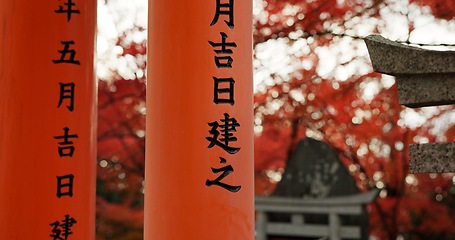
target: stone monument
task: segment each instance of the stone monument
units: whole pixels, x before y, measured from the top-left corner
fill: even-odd
[[[272,196],[311,199],[322,199],[330,197],[351,195],[360,193],[355,181],[341,161],[334,150],[326,143],[310,138],[304,138],[299,142],[297,147],[288,159],[286,169],[281,180],[272,194]],[[362,215],[358,216],[342,216],[340,219],[343,224],[361,226],[362,239],[368,239],[368,216],[366,208],[364,206]],[[319,223],[328,222],[327,218],[316,214],[304,214],[305,222],[312,223]],[[272,221],[290,221],[290,215],[284,214],[270,214],[269,219]]]
[[[451,104],[455,104],[455,51],[438,51],[409,46],[388,40],[378,35],[369,35],[365,40],[370,56],[374,71],[390,75],[395,76],[398,86],[399,100],[400,104],[411,108]],[[410,172],[414,173],[443,172],[455,172],[455,142],[449,143],[412,144],[410,147]]]

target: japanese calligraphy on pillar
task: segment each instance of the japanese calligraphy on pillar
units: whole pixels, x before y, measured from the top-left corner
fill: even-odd
[[[64,164],[71,166],[77,160],[77,144],[78,134],[72,130],[70,125],[59,126],[62,130],[57,135],[51,136],[55,141],[56,146],[55,149],[59,157],[59,161],[64,161]],[[76,84],[68,79],[62,79],[55,87],[56,91],[55,98],[56,100],[55,105],[59,114],[70,114],[77,113],[77,102],[75,101],[76,89]],[[77,44],[73,39],[61,38],[59,49],[55,49],[55,58],[51,60],[56,68],[63,68],[69,66],[73,66],[80,67],[82,63],[78,60],[77,49]],[[49,224],[50,228],[50,232],[49,237],[53,240],[66,240],[71,239],[72,229],[77,223],[77,219],[71,216],[71,213],[61,212],[61,219],[51,219]],[[68,198],[72,198],[78,192],[74,192],[74,184],[77,180],[77,176],[70,172],[62,172],[55,177],[55,197],[61,200]],[[58,1],[60,0],[54,0],[58,6],[54,11],[54,14],[63,15],[62,21],[67,21],[67,28],[76,27],[71,24],[73,19],[83,13],[78,9],[76,1],[72,0]]]
[[[212,39],[207,42],[213,48],[214,54],[214,63],[216,67],[224,75],[212,76],[213,84],[213,103],[216,105],[227,105],[231,107],[235,106],[235,95],[234,93],[235,79],[229,75],[234,67],[234,60],[232,56],[237,44],[229,39],[229,35],[235,31],[234,12],[234,0],[225,0],[225,2],[221,2],[222,0],[216,0],[215,14],[209,26],[212,27],[221,23],[226,30],[219,32],[219,39]],[[205,183],[207,187],[217,186],[231,192],[238,192],[241,188],[241,186],[229,181],[229,175],[234,173],[235,169],[227,160],[228,156],[233,156],[242,149],[236,145],[237,141],[236,133],[238,128],[241,126],[235,117],[226,112],[221,116],[212,122],[207,123],[209,127],[208,133],[210,134],[206,139],[209,143],[207,148],[221,148],[226,156],[219,156],[219,160],[213,160],[213,167],[211,167],[212,176],[209,176]]]

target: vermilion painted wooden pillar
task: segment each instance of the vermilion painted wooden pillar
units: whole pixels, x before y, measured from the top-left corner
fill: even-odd
[[[1,0],[0,5],[0,240],[23,239],[35,239],[39,240],[60,239],[89,240],[95,238],[95,166],[96,84],[94,74],[94,57],[96,10],[96,1],[88,0],[56,0],[40,1],[18,0]]]
[[[145,240],[156,240],[195,239],[200,240],[254,240],[253,148],[252,63],[252,1],[228,0],[165,1],[151,0],[149,4],[149,22],[147,104],[147,134],[145,200]]]

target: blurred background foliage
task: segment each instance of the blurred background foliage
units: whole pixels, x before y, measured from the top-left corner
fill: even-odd
[[[280,180],[290,154],[298,142],[305,137],[321,140],[333,147],[361,190],[366,191],[375,187],[381,189],[380,198],[368,207],[370,215],[370,235],[372,239],[453,239],[455,235],[455,177],[454,173],[436,174],[409,174],[408,145],[414,143],[455,141],[455,121],[454,106],[449,106],[409,109],[399,105],[395,81],[392,77],[373,72],[366,47],[362,39],[369,34],[380,34],[389,39],[406,43],[439,44],[455,44],[455,2],[441,0],[254,0],[254,23],[254,77],[255,195],[269,195]],[[99,82],[98,121],[97,240],[142,240],[144,178],[146,70],[146,1],[105,0],[99,2],[98,73]]]

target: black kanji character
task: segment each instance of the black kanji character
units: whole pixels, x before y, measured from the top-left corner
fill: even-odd
[[[216,10],[215,15],[210,25],[211,26],[212,26],[217,23],[218,20],[220,15],[227,15],[228,17],[228,21],[224,21],[230,29],[234,28],[234,0],[229,0],[229,3],[221,3],[221,0],[216,0]]]
[[[50,236],[53,240],[67,240],[71,234],[74,234],[71,230],[72,226],[77,223],[75,219],[68,214],[65,214],[65,219],[61,221],[63,222],[55,221],[49,225],[53,227],[52,231],[52,235],[51,233]]]
[[[234,186],[221,182],[224,178],[234,171],[233,167],[230,165],[224,167],[216,169],[217,168],[211,168],[212,172],[216,174],[217,173],[222,172],[216,179],[212,180],[207,179],[206,182],[206,186],[210,186],[214,185],[219,186],[231,192],[238,192],[241,188],[241,186]],[[221,163],[225,163],[226,161],[225,159],[220,157]]]
[[[233,133],[237,131],[235,128],[240,126],[240,125],[235,118],[230,118],[229,114],[224,113],[224,119],[221,119],[222,124],[221,125],[216,121],[207,124],[212,127],[209,132],[213,136],[205,138],[211,143],[208,146],[209,149],[216,145],[220,147],[224,150],[230,154],[235,154],[241,149],[229,146],[229,142],[236,142],[237,140]],[[220,133],[217,128],[221,128],[221,137],[219,140]]]
[[[64,99],[68,99],[69,104],[68,102],[67,106],[68,109],[71,113],[74,109],[74,93],[75,85],[73,82],[69,83],[65,83],[59,82],[60,86],[60,95],[58,104],[57,108],[59,108],[63,102]]]
[[[80,11],[76,9],[73,9],[73,6],[77,5],[71,0],[66,0],[68,1],[64,3],[64,6],[59,6],[59,9],[54,11],[57,13],[66,13],[67,15],[67,21],[68,23],[71,19],[71,15],[74,14],[80,14]],[[64,8],[66,5],[66,9]]]
[[[58,198],[65,196],[73,197],[73,185],[74,175],[72,174],[68,174],[70,175],[59,176],[55,177],[57,178],[57,192],[56,194]]]
[[[214,81],[214,95],[213,102],[216,104],[221,104],[226,103],[232,105],[234,105],[235,101],[234,100],[234,84],[235,82],[233,78],[219,78],[213,77]],[[224,87],[221,86],[224,85]]]
[[[72,157],[74,153],[75,149],[75,148],[72,141],[69,141],[70,138],[78,138],[78,136],[77,134],[73,134],[69,135],[68,132],[69,132],[69,128],[66,127],[62,129],[64,130],[64,136],[54,136],[54,139],[63,139],[63,141],[59,142],[58,143],[59,146],[58,147],[59,156],[62,157],[67,156]]]
[[[70,49],[70,45],[72,45],[76,43],[73,41],[61,41],[61,45],[62,43],[64,46],[63,50],[61,50],[57,51],[61,54],[61,56],[59,60],[51,60],[56,64],[63,63],[67,63],[80,65],[80,62],[77,60],[75,60],[76,51],[74,49]],[[67,59],[67,55],[69,54],[69,56]]]
[[[214,48],[221,47],[220,49],[214,49],[214,51],[217,55],[220,54],[231,54],[234,52],[228,47],[234,48],[238,47],[237,46],[235,42],[226,42],[227,37],[228,37],[226,33],[222,32],[220,32],[221,38],[221,43],[215,43],[211,41],[208,41],[210,45]],[[232,66],[233,60],[231,56],[216,56],[214,57],[217,68],[232,68]]]

